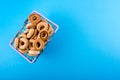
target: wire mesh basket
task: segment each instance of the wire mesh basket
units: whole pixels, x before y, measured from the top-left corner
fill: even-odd
[[[23,24],[22,28],[18,31],[14,38],[12,39],[10,43],[10,47],[11,47],[17,52],[24,58],[29,62],[32,63],[34,63],[42,52],[43,52],[44,49],[40,51],[40,54],[36,56],[30,56],[26,54],[24,54],[17,50],[14,46],[14,41],[16,37],[17,37],[26,30],[26,24],[30,23],[29,22],[29,21],[30,20],[26,19]],[[39,14],[41,19],[44,20],[46,20],[48,24],[50,24],[53,29],[54,29],[54,34],[53,32],[52,36],[49,37],[47,43],[46,43],[44,48],[45,48],[51,39],[53,35],[57,32],[58,28],[59,28],[57,24],[56,24],[50,20],[48,19],[44,16],[36,11],[34,11],[30,14],[35,13]]]

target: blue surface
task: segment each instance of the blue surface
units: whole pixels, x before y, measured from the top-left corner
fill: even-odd
[[[13,0],[15,1],[3,0],[5,1],[0,1],[0,32],[1,36],[0,41],[0,80],[7,80],[5,79],[14,80],[27,80],[25,79],[32,80],[62,80],[64,79],[73,80],[120,80],[120,24],[120,1],[118,0],[63,0],[65,1],[59,0],[33,0],[29,1]],[[32,64],[29,63],[25,60],[15,51],[11,48],[9,47],[9,43],[10,41],[21,27],[24,21],[33,10],[36,10],[41,13],[48,18],[59,25],[59,27],[60,27],[58,31],[54,36],[52,40],[38,59],[36,63]]]

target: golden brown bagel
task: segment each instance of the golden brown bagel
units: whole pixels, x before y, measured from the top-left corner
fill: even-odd
[[[31,38],[32,39],[34,39],[37,35],[37,30],[35,28],[34,33]]]
[[[45,43],[40,39],[38,38],[39,39],[35,40],[34,45],[35,49],[38,50],[43,50],[44,46]]]
[[[36,13],[34,13],[30,14],[30,16],[28,18],[28,19],[30,22],[31,23],[35,25],[37,25],[40,21],[40,15]]]
[[[38,35],[38,37],[42,39],[44,42],[48,40],[48,35],[49,35],[47,30],[42,30]]]
[[[54,29],[52,28],[50,24],[48,24],[49,27],[48,32],[49,36],[52,36],[53,32],[54,34]]]
[[[27,35],[27,38],[31,38],[33,35],[35,30],[33,29],[29,29],[29,31]]]
[[[48,28],[48,24],[45,22],[40,22],[39,24],[38,22],[37,29],[40,33],[41,30],[47,30]]]
[[[36,56],[41,53],[39,52],[41,51],[29,50],[28,52],[29,57],[30,56]]]
[[[14,43],[14,47],[17,48],[19,47],[19,38],[15,38]]]
[[[19,49],[26,49],[27,48],[29,43],[27,39],[25,38],[20,38],[19,47]]]

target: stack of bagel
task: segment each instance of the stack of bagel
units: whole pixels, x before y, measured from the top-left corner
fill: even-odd
[[[30,56],[36,56],[41,53],[39,52],[41,51],[45,48],[44,47],[48,40],[51,35],[52,37],[52,35],[54,32],[54,30],[50,24],[45,20],[41,19],[41,16],[40,15],[36,13],[31,13],[33,14],[30,14],[28,18],[29,22],[30,23],[26,24],[26,30],[17,37],[14,39],[14,46],[20,53],[24,54],[28,54]]]

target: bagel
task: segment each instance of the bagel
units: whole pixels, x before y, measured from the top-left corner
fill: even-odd
[[[47,30],[48,28],[48,24],[45,22],[40,22],[39,24],[38,22],[37,29],[40,33],[41,30]]]
[[[35,28],[34,33],[31,38],[32,39],[34,39],[37,35],[37,30]]]
[[[43,50],[44,46],[45,43],[40,39],[38,38],[39,39],[35,40],[33,46],[34,46],[36,50]]]
[[[35,30],[33,29],[29,29],[29,31],[27,35],[27,38],[31,38],[33,35]]]
[[[32,13],[34,14],[30,14],[30,17],[29,15],[28,19],[30,22],[31,23],[35,25],[37,25],[40,21],[40,15],[36,13]]]
[[[27,48],[29,43],[27,39],[25,38],[20,38],[19,47],[21,49],[26,49]]]
[[[54,29],[52,28],[50,24],[48,24],[49,27],[48,32],[49,36],[52,36],[53,32],[54,34]]]
[[[38,37],[42,39],[44,42],[48,40],[48,35],[49,35],[47,30],[45,30],[41,31],[38,35]]]
[[[15,38],[14,43],[14,47],[17,48],[19,47],[19,38]]]
[[[36,56],[41,53],[39,52],[41,51],[29,50],[28,52],[29,57],[30,56]]]

